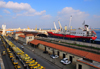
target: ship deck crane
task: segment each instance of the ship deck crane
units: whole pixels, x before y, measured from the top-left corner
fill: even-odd
[[[61,25],[59,19],[58,21],[60,28],[61,32],[63,29]]]

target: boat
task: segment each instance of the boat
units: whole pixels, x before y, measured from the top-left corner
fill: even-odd
[[[49,31],[47,32],[49,36],[63,37],[66,38],[78,39],[87,40],[94,40],[98,37],[97,36],[94,30],[90,29],[92,28],[89,29],[89,25],[85,24],[85,20],[83,23],[83,27],[79,28],[75,30],[67,29],[69,30],[63,30],[63,29],[59,21],[58,22],[60,26],[60,27],[59,31],[56,27],[55,23],[54,21],[54,26],[56,30],[57,31],[52,32],[51,30],[51,32]],[[70,29],[70,22],[71,24],[72,15],[70,19],[69,27]]]

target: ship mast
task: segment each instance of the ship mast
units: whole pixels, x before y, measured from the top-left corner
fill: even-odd
[[[72,18],[72,16],[71,14],[69,25],[69,29],[70,31],[70,26]]]

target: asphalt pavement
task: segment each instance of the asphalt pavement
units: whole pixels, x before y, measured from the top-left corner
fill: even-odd
[[[24,48],[24,52],[27,54],[32,58],[36,58],[36,61],[41,65],[45,67],[45,69],[62,69],[60,67],[52,63],[41,57],[37,54],[33,52],[31,51],[33,50],[28,49],[28,47],[27,49],[25,45]],[[15,41],[12,41],[15,45],[21,49],[23,49],[21,47],[22,45]]]

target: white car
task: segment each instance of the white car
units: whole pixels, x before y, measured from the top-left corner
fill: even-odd
[[[69,58],[63,58],[61,61],[61,63],[66,64],[70,64],[72,62],[67,59]]]
[[[28,44],[23,43],[23,46],[26,46]]]
[[[49,57],[54,58],[58,58],[60,56],[56,55],[52,55]]]

